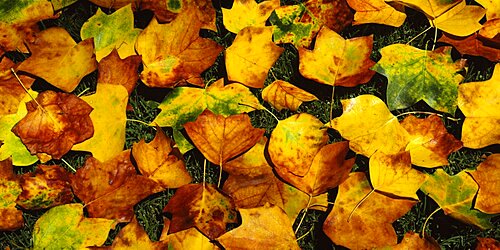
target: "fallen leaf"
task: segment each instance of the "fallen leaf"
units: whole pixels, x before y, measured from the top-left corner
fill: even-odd
[[[117,10],[109,15],[105,14],[101,9],[97,9],[97,12],[84,23],[81,28],[80,33],[82,40],[93,38],[96,57],[97,61],[98,61],[110,54],[113,50],[117,50],[120,57],[124,58],[130,56],[135,55],[134,44],[141,30],[134,27],[134,18],[131,5],[127,5]]]
[[[163,241],[158,242],[156,241],[151,241],[148,235],[144,229],[139,223],[136,216],[134,216],[131,222],[121,229],[114,239],[111,247],[105,249],[158,249],[165,249],[167,243]]]
[[[387,0],[387,2],[397,2],[424,13],[427,17],[432,19],[436,18],[444,13],[448,11],[455,6],[464,1],[462,0],[450,0],[446,1],[432,0],[423,0],[425,1],[417,0]]]
[[[390,110],[408,108],[422,99],[431,107],[436,110],[449,113],[454,115],[456,108],[456,102],[458,94],[457,88],[459,83],[465,78],[457,73],[464,68],[466,59],[461,59],[454,62],[451,57],[451,47],[441,47],[433,51],[422,50],[405,44],[393,44],[380,49],[382,57],[372,69],[388,78],[387,97],[387,102]]]
[[[73,94],[59,93],[52,91],[44,91],[37,96],[36,99],[25,104],[28,112],[12,129],[12,132],[17,135],[32,154],[43,153],[50,155],[55,159],[59,159],[70,150],[75,143],[79,143],[93,136],[94,130],[89,114],[94,110],[84,101]]]
[[[268,72],[284,50],[285,49],[278,46],[272,41],[273,27],[254,27],[250,26],[239,31],[231,46],[228,47],[225,51],[225,58],[227,74],[229,81],[233,81],[241,83],[249,87],[256,88],[262,88],[267,77]]]
[[[480,6],[472,5],[466,5],[466,1],[462,1],[438,17],[430,21],[431,25],[447,33],[458,36],[467,36],[472,34],[478,31],[483,26],[478,22],[485,16],[486,10]],[[457,25],[457,22],[460,22],[460,25]]]
[[[90,217],[113,219],[119,222],[129,222],[132,218],[134,213],[133,206],[143,199],[152,194],[164,190],[161,186],[154,181],[146,177],[137,174],[135,168],[132,164],[130,158],[130,150],[126,150],[113,158],[105,162],[101,162],[93,157],[88,158],[82,168],[78,169],[75,175],[71,177],[71,185],[76,196],[85,203]]]
[[[221,115],[216,115],[208,110],[204,110],[194,122],[189,122],[184,125],[185,130],[195,145],[205,157],[209,161],[222,167],[228,160],[240,154],[250,148],[257,143],[266,130],[253,127],[250,121],[250,117],[246,114],[231,115],[227,118]]]
[[[97,64],[94,53],[93,40],[89,39],[83,41],[77,44],[66,30],[60,27],[51,27],[37,34],[37,37],[33,43],[27,44],[32,55],[20,64],[17,70],[26,72],[42,78],[54,86],[66,92],[72,92],[77,86],[83,77],[97,69]]]
[[[98,67],[98,77],[97,82],[103,84],[113,84],[120,85],[124,86],[127,90],[129,96],[135,88],[139,77],[137,73],[139,67],[141,62],[141,56],[135,55],[129,56],[123,59],[121,59],[116,49],[113,49],[109,55],[105,57],[99,62]]]
[[[313,51],[299,47],[299,71],[305,77],[311,79],[320,83],[335,86],[340,86],[351,87],[368,82],[375,73],[375,72],[369,69],[376,63],[370,59],[373,43],[373,36],[367,36],[354,38],[346,40],[338,34],[324,26],[318,33]]]
[[[275,168],[280,168],[285,172],[289,172],[295,175],[302,176],[306,175],[310,170],[311,165],[315,156],[328,141],[328,137],[327,132],[320,120],[314,116],[306,113],[302,113],[291,116],[284,120],[278,122],[278,124],[272,132],[270,138],[268,149],[269,156]]]
[[[465,37],[458,37],[449,35],[444,33],[438,41],[441,42],[453,45],[461,54],[466,54],[476,56],[481,56],[493,62],[497,62],[500,61],[500,48],[488,46],[488,44],[481,40],[477,33],[464,38]]]
[[[225,249],[301,249],[298,245],[292,229],[292,224],[287,216],[282,209],[274,205],[266,204],[265,206],[247,209],[239,209],[243,223],[238,227],[217,238],[217,240]],[[251,244],[242,245],[242,242],[251,242]]]
[[[54,11],[57,11],[69,6],[78,1],[79,0],[51,0],[50,3],[51,1]]]
[[[493,43],[496,47],[500,47],[500,18],[496,19],[495,19],[487,21],[479,31],[478,34],[481,38]]]
[[[474,207],[484,213],[492,214],[496,214],[500,213],[500,168],[500,154],[493,154],[489,156],[480,164],[475,171],[467,171],[479,185],[479,191],[478,191]]]
[[[439,205],[446,215],[448,215],[456,219],[468,224],[474,225],[483,230],[494,227],[489,220],[494,216],[473,209],[473,201],[477,191],[478,191],[478,184],[474,181],[470,175],[463,171],[453,176],[449,175],[441,169],[437,169],[435,173],[427,176],[429,176],[426,182],[421,186],[421,191],[428,195]]]
[[[230,198],[219,192],[215,186],[210,184],[188,184],[179,188],[162,211],[172,214],[172,220],[170,226],[169,232],[174,233],[194,227],[198,229],[211,240],[215,239],[226,232],[226,223],[237,223],[237,217],[233,202]]]
[[[500,143],[500,131],[498,128],[500,125],[500,90],[498,87],[498,81],[500,78],[500,64],[496,64],[492,76],[489,80],[480,82],[473,82],[462,84],[458,87],[458,106],[466,118],[462,127],[462,135],[461,139],[465,147],[472,148],[482,148],[486,146]]]
[[[211,66],[223,48],[214,41],[199,36],[199,31],[202,25],[201,21],[197,19],[195,11],[183,11],[173,22],[166,24],[161,24],[154,18],[138,37],[135,46],[136,50],[142,57],[144,65],[144,69],[141,74],[141,79],[148,87],[155,87],[172,88],[180,84],[188,83],[199,86],[205,86],[200,74]]]
[[[440,250],[441,248],[437,241],[430,236],[426,235],[422,238],[421,239],[420,235],[414,232],[410,231],[405,234],[403,239],[399,244],[392,246],[388,246],[380,248],[375,248],[377,249],[392,250],[404,250],[413,249],[434,250]]]
[[[475,249],[478,250],[489,250],[500,249],[500,242],[492,238],[487,238],[477,237],[477,241],[478,241],[477,245]]]
[[[411,165],[410,153],[407,151],[406,151],[395,154],[388,155],[381,152],[376,152],[370,157],[369,164],[369,170],[371,183],[374,189],[377,191],[403,198],[409,198],[418,200],[418,197],[416,193],[421,186],[426,180],[427,176],[423,173],[412,168]]]
[[[398,5],[400,4],[393,3],[394,6],[388,4],[383,0],[372,0],[368,1],[358,0],[347,0],[348,5],[355,10],[354,19],[353,25],[357,25],[369,23],[375,23],[382,24],[390,26],[399,27],[403,24],[406,19],[406,15],[404,11],[404,6]]]
[[[410,152],[411,156],[411,163],[418,166],[423,167],[430,168],[448,165],[448,156],[462,147],[463,143],[447,132],[442,120],[436,114],[423,119],[418,118],[412,115],[408,115],[401,123],[401,124],[409,134],[409,142],[405,150]]]
[[[351,24],[353,19],[353,15],[346,1],[344,0],[309,0],[304,3],[307,10],[304,14],[301,20],[305,22],[309,22],[314,21],[320,24],[320,26],[324,26],[336,32],[340,32]]]
[[[154,139],[148,143],[143,139],[137,143],[134,143],[132,149],[132,153],[137,164],[139,171],[145,176],[159,183],[164,189],[171,188],[177,188],[183,185],[191,183],[192,178],[187,170],[184,162],[179,152],[175,149],[173,147],[175,143],[169,138],[166,135],[160,127],[156,127],[157,132]]]
[[[27,173],[20,176],[20,184],[23,192],[17,198],[16,203],[23,208],[28,210],[37,209],[43,209],[65,204],[70,204],[73,200],[73,195],[71,188],[69,177],[69,173],[62,167],[55,165],[51,166],[45,165],[38,165],[34,173]]]
[[[83,212],[83,205],[76,203],[63,205],[52,208],[42,215],[35,223],[33,231],[33,249],[67,249],[65,248],[80,249],[95,246],[99,246],[103,245],[107,238],[110,230],[114,228],[116,221],[100,218],[85,218]]]
[[[163,241],[167,243],[167,249],[186,249],[209,250],[213,250],[220,249],[219,247],[210,241],[210,239],[203,235],[197,228],[191,228],[186,230],[180,231],[166,236]]]
[[[7,57],[0,58],[0,116],[12,114],[15,114],[17,111],[22,99],[26,96],[26,92],[21,84],[20,84],[11,71],[11,68],[15,70],[17,67],[17,65]],[[19,77],[25,88],[29,89],[34,81],[35,79],[29,77],[24,75],[20,75]]]
[[[476,0],[476,2],[483,6],[486,10],[486,16],[487,20],[499,19],[500,17],[500,4],[498,1],[492,0]]]
[[[395,199],[376,192],[372,193],[354,212],[349,221],[348,217],[355,207],[372,189],[364,173],[350,173],[349,178],[340,185],[337,197],[333,209],[326,219],[323,225],[323,230],[328,237],[336,244],[353,249],[370,249],[378,247],[397,244],[397,235],[391,224],[396,220],[408,212],[417,201],[402,199]]]
[[[90,115],[94,128],[94,136],[88,140],[73,146],[72,150],[89,151],[97,159],[102,162],[107,161],[122,152],[125,142],[126,114],[126,109],[128,98],[128,94],[125,88],[119,85],[105,84],[98,84],[96,94],[80,97],[94,109]]]
[[[379,150],[387,154],[394,154],[399,152],[405,148],[409,140],[408,132],[400,125],[396,117],[392,115],[383,101],[377,97],[372,95],[361,95],[352,99],[341,100],[343,110],[343,114],[325,125],[335,129],[339,131],[343,138],[349,141],[350,148],[357,153],[370,157],[374,153]],[[386,138],[392,138],[389,140]]]
[[[235,0],[233,4],[231,9],[222,8],[223,22],[224,25],[227,30],[233,33],[239,33],[243,29],[250,26],[257,27],[264,27],[267,20],[275,8],[280,6],[280,0],[273,0],[263,1],[258,4],[253,0]]]
[[[15,201],[22,191],[18,178],[14,173],[11,159],[8,159],[0,161],[0,216],[3,220],[0,220],[0,231],[13,231],[18,229],[22,227],[24,223],[23,214],[22,210],[17,210]]]
[[[318,100],[318,98],[312,94],[301,89],[288,82],[281,80],[276,80],[265,88],[263,89],[262,93],[262,97],[266,102],[270,103],[273,107],[279,111],[286,108],[292,111],[296,111],[303,102],[307,102],[311,101]]]

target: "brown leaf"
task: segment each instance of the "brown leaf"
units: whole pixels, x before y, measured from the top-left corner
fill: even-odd
[[[400,27],[404,22],[406,18],[406,14],[404,12],[404,6],[394,3],[393,4],[394,6],[389,5],[383,0],[347,0],[349,6],[357,12],[354,15],[354,21],[353,25],[358,25],[368,23],[377,23],[396,27]]]
[[[302,17],[300,21],[305,23],[312,22],[313,19],[322,26],[325,26],[332,30],[336,32],[340,32],[351,24],[353,20],[353,15],[349,8],[349,6],[345,0],[309,0],[304,4],[307,10]]]
[[[275,108],[279,111],[285,108],[295,112],[303,102],[318,100],[317,97],[285,81],[281,80],[276,80],[265,88],[263,89],[262,93],[262,97],[265,101],[269,103]]]
[[[112,49],[114,50],[107,56],[102,59],[101,60],[98,65],[98,77],[97,81],[98,83],[123,85],[127,90],[129,95],[131,94],[135,87],[139,76],[137,71],[142,59],[141,55],[133,55],[123,59],[120,58],[116,49]]]
[[[430,236],[426,235],[422,238],[421,239],[420,235],[414,232],[410,231],[405,234],[403,239],[399,244],[392,246],[388,246],[380,248],[375,248],[378,249],[382,249],[401,250],[416,249],[425,250],[440,250],[441,248],[437,241]]]
[[[170,226],[170,233],[175,233],[193,227],[197,228],[209,238],[213,240],[226,232],[226,224],[237,222],[236,213],[233,202],[230,198],[219,192],[214,185],[206,184],[188,184],[179,188],[162,211],[172,214],[172,220]]]
[[[196,121],[184,124],[184,128],[196,147],[198,148],[209,161],[215,164],[222,165],[230,159],[240,154],[257,143],[266,130],[260,129],[255,128],[251,125],[250,118],[247,114],[241,114],[228,116],[227,118],[222,115],[215,115],[210,110],[206,110],[197,117]]]
[[[495,44],[486,43],[478,37],[478,33],[465,37],[458,37],[450,35],[446,33],[443,33],[443,36],[437,41],[453,45],[461,54],[466,54],[476,56],[481,56],[493,62],[497,62],[500,61],[500,47],[490,46]]]
[[[129,222],[132,218],[134,213],[133,206],[141,200],[152,194],[163,190],[160,185],[146,177],[137,174],[135,169],[130,160],[130,150],[126,150],[112,159],[102,163],[92,157],[88,158],[82,168],[78,169],[75,175],[71,177],[71,184],[75,195],[85,203],[90,217],[99,218],[115,219],[119,222]]]
[[[9,158],[0,162],[0,217],[0,231],[13,231],[18,229],[22,227],[24,223],[23,215],[22,211],[17,209],[15,201],[18,196],[22,191],[20,186],[18,177],[14,174],[13,169],[12,160]]]
[[[479,210],[482,212],[490,214],[496,214],[500,213],[500,154],[493,154],[489,156],[480,164],[475,171],[467,171],[479,185],[479,190],[477,194],[475,203],[474,208]]]
[[[26,146],[32,154],[43,153],[50,154],[54,159],[59,159],[71,149],[73,145],[92,137],[94,130],[92,122],[89,115],[92,111],[92,107],[78,97],[72,94],[61,93],[57,93],[53,91],[46,91],[39,94],[35,101],[31,101],[26,104],[28,114],[13,127],[12,132],[18,136]]]
[[[15,114],[18,110],[19,104],[26,94],[26,92],[22,86],[11,72],[10,68],[16,69],[17,65],[7,57],[2,57],[0,63],[0,116],[11,114]],[[20,79],[26,88],[30,88],[35,79],[29,77],[24,75],[19,75]]]
[[[491,250],[500,249],[500,242],[492,238],[487,238],[477,237],[478,242],[475,249],[478,250]]]
[[[51,166],[45,165],[39,165],[35,171],[36,172],[23,174],[20,178],[20,184],[23,190],[15,202],[25,209],[43,209],[65,204],[70,204],[73,200],[73,194],[71,188],[69,177],[69,173],[62,167],[55,165]]]
[[[140,172],[147,177],[159,183],[164,188],[177,188],[183,185],[188,184],[192,181],[191,175],[187,172],[185,164],[177,148],[173,149],[174,143],[170,138],[168,138],[160,127],[156,127],[157,131],[154,139],[150,143],[146,143],[144,139],[139,142],[133,144],[132,153],[137,163]]]

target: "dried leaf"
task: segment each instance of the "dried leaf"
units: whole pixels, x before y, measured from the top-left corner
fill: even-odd
[[[435,19],[430,21],[432,25],[441,30],[447,33],[458,36],[467,36],[472,34],[479,30],[483,26],[478,22],[485,16],[486,10],[480,6],[470,5],[466,5],[466,1],[462,1]],[[457,22],[460,22],[460,25],[457,25]]]
[[[0,161],[0,216],[3,220],[0,220],[0,231],[13,231],[18,229],[22,227],[24,223],[23,212],[17,209],[15,201],[22,191],[18,178],[14,173],[11,159],[8,159]]]
[[[17,65],[7,57],[0,58],[0,116],[2,116],[16,113],[20,104],[22,99],[26,96],[26,92],[22,86],[14,76],[11,71],[11,68],[16,69]],[[34,81],[34,79],[24,75],[20,75],[20,80],[28,90]]]
[[[477,245],[475,249],[478,250],[489,250],[500,249],[500,242],[492,238],[487,238],[477,237],[477,241],[478,241]]]
[[[264,27],[267,20],[275,8],[280,6],[280,0],[273,0],[263,1],[258,4],[253,0],[235,0],[233,4],[231,9],[222,8],[223,19],[223,23],[227,30],[233,33],[239,33],[243,29],[250,26],[257,27]]]
[[[377,249],[392,250],[406,250],[411,249],[432,250],[440,250],[441,248],[437,241],[431,237],[427,235],[426,235],[422,239],[418,234],[411,231],[405,234],[403,239],[399,244],[392,246],[388,246],[380,248],[375,248]]]
[[[168,244],[167,247],[169,249],[184,249],[189,250],[187,249],[208,250],[215,250],[220,249],[219,247],[210,241],[210,239],[203,235],[197,228],[191,228],[186,230],[180,231],[166,236],[163,241],[164,241]]]
[[[124,86],[127,90],[129,96],[135,88],[139,77],[137,73],[139,67],[141,62],[141,56],[135,55],[129,56],[123,59],[120,58],[116,49],[113,49],[109,55],[105,57],[99,62],[98,67],[98,77],[97,82],[103,84],[113,84],[120,85]]]
[[[474,207],[482,212],[490,214],[496,214],[500,213],[500,154],[493,154],[488,156],[485,161],[480,164],[475,171],[467,171],[474,179],[479,185],[479,190],[476,199]]]
[[[406,18],[406,14],[404,12],[404,7],[398,4],[394,4],[394,6],[389,5],[383,0],[347,0],[349,6],[357,12],[354,15],[354,21],[353,25],[357,25],[369,23],[375,23],[387,25],[396,27],[400,27],[404,22]]]
[[[442,37],[437,41],[453,45],[461,54],[466,54],[476,56],[481,56],[491,61],[496,62],[500,61],[500,47],[492,47],[487,45],[489,45],[479,38],[477,33],[467,37],[457,37],[449,35],[444,33]]]
[[[147,233],[139,223],[136,217],[134,216],[131,222],[121,229],[117,236],[114,238],[112,246],[106,249],[153,249],[158,250],[166,248],[167,243],[163,241],[158,242],[154,241],[151,241]]]
[[[303,102],[307,102],[311,101],[318,100],[317,97],[285,81],[281,80],[276,80],[265,88],[263,89],[262,93],[262,97],[265,101],[269,103],[275,108],[279,111],[285,108],[295,112]]]

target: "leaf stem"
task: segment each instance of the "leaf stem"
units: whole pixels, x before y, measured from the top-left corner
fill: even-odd
[[[61,157],[61,161],[67,165],[70,170],[74,173],[76,172],[76,169],[70,164],[65,160],[62,158]]]
[[[91,89],[87,87],[88,88],[86,88],[81,92],[76,96],[79,97],[80,97],[88,91]]]
[[[13,68],[10,68],[11,71],[17,80],[24,90],[30,97],[42,110],[42,111],[47,112],[41,104],[30,94],[28,90],[23,83]]]
[[[296,229],[295,230],[295,234],[297,234],[298,230],[299,230],[302,223],[303,223],[303,219],[304,220],[307,213],[310,205],[311,205],[312,197],[309,193],[308,196],[309,194],[308,202],[306,207],[303,211],[303,214],[300,221],[299,220],[299,224],[298,224]]]
[[[155,126],[153,126],[143,121],[135,119],[131,119],[127,118],[126,121],[129,122],[134,122],[142,124],[146,126],[155,128],[156,130]]]
[[[280,121],[277,116],[273,114],[273,113],[263,106],[261,105],[262,108],[259,109],[254,107],[251,105],[243,103],[238,103],[238,105],[240,105],[250,107],[255,109],[256,110],[263,110],[267,112],[273,116],[276,120],[278,122]]]
[[[426,219],[422,227],[421,233],[420,236],[423,237],[425,233],[425,229],[428,222],[431,217],[436,213],[442,209],[443,208],[439,207],[429,215]]]
[[[355,206],[351,212],[348,217],[347,222],[349,222],[356,209],[365,201],[366,201],[371,194],[375,192],[375,189],[373,189],[363,197]]]
[[[426,32],[430,30],[433,26],[429,26],[429,27],[425,29],[425,30],[421,32],[411,39],[406,43],[408,45],[412,42],[417,38],[424,34]]]
[[[329,118],[330,128],[331,126],[331,122],[333,119],[333,112],[334,100],[335,86],[332,86],[331,101],[330,105]]]
[[[309,232],[307,232],[298,238],[297,239],[296,241],[300,241],[301,240],[311,233],[313,231],[314,227],[314,225],[307,231]]]
[[[460,121],[460,119],[458,118],[454,118],[448,117],[438,113],[429,112],[423,111],[408,111],[410,112],[405,112],[397,115],[395,116],[396,118],[407,115],[412,114],[423,114],[432,115],[436,115],[443,118],[453,121]]]

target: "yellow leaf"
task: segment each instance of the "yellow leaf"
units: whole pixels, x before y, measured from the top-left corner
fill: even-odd
[[[405,5],[422,12],[427,16],[433,19],[441,15],[453,7],[462,2],[466,2],[463,0],[448,0],[444,1],[438,0],[388,0],[385,2],[397,2]]]
[[[202,234],[197,228],[191,228],[186,230],[181,231],[167,235],[162,241],[167,243],[167,249],[182,249],[187,250],[191,249],[202,250],[213,250],[220,249],[218,246],[211,242],[209,238]]]
[[[479,30],[482,26],[479,22],[483,17],[486,12],[486,10],[480,6],[466,5],[464,0],[440,16],[433,20],[432,19],[430,24],[441,30],[450,34],[458,36],[466,36],[470,35]]]
[[[486,160],[479,165],[475,171],[467,171],[479,185],[479,189],[474,207],[482,212],[492,214],[496,214],[500,213],[500,154],[492,154],[486,158]]]
[[[262,93],[262,97],[265,101],[269,103],[275,108],[279,111],[285,108],[289,109],[292,111],[297,111],[302,102],[307,101],[305,102],[311,101],[318,100],[318,98],[312,94],[295,86],[294,85],[282,80],[276,80],[265,88],[263,89]]]
[[[404,7],[396,3],[394,7],[388,4],[383,0],[347,0],[349,6],[357,12],[354,15],[354,21],[353,25],[357,25],[369,23],[375,23],[387,25],[396,27],[400,27],[404,22],[406,18],[406,14],[404,12]]]
[[[500,2],[496,0],[474,0],[478,3],[483,6],[486,10],[486,16],[487,20],[499,19],[500,17]]]
[[[223,19],[223,23],[227,30],[234,33],[238,33],[244,28],[249,26],[260,27],[264,27],[267,20],[275,8],[280,7],[280,0],[275,0],[263,1],[258,4],[253,0],[235,0],[231,9],[222,8]]]
[[[121,229],[117,236],[114,238],[113,243],[110,249],[120,249],[124,250],[131,249],[165,249],[166,243],[165,241],[157,242],[151,241],[147,233],[139,223],[135,215],[131,222]]]

